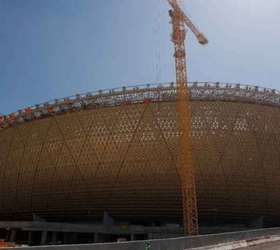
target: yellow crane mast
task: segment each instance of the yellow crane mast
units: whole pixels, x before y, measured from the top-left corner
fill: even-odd
[[[177,105],[178,120],[180,135],[179,169],[181,185],[183,212],[183,220],[185,232],[189,235],[194,235],[198,234],[198,222],[197,199],[196,192],[195,173],[192,158],[191,127],[191,116],[190,93],[187,84],[187,75],[186,52],[185,44],[186,36],[186,26],[194,33],[197,38],[199,43],[203,45],[207,44],[208,42],[207,38],[200,32],[185,14],[176,0],[167,0],[172,8],[169,12],[171,18],[172,28],[173,28],[172,39],[175,49],[174,58],[175,56],[176,72]]]

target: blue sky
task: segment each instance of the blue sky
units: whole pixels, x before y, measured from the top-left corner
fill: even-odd
[[[168,6],[165,0],[0,0],[0,113],[9,113],[20,108],[53,99],[88,91],[143,83],[166,82],[175,80],[173,49],[170,39],[171,28],[169,23]],[[280,55],[279,45],[280,37],[280,0],[183,0],[184,9],[190,17],[207,36],[210,41],[209,46],[201,47],[190,32],[188,42],[188,64],[189,80],[249,83],[279,89]]]

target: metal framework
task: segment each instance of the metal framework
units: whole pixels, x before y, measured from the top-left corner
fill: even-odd
[[[186,234],[193,235],[198,234],[198,216],[197,205],[196,188],[195,175],[192,157],[191,125],[191,117],[190,96],[187,84],[188,81],[187,76],[186,51],[185,45],[186,33],[185,21],[188,20],[193,30],[198,32],[196,28],[184,14],[177,2],[177,0],[167,0],[172,7],[173,8],[169,12],[171,19],[172,27],[173,31],[172,36],[172,41],[174,45],[175,53],[174,52],[176,75],[177,99],[178,124],[180,136],[179,139],[180,143],[179,150],[179,172],[181,185],[184,229]]]
[[[0,219],[23,218],[36,214],[40,216],[53,218],[83,216],[102,217],[104,210],[116,218],[137,218],[141,220],[147,218],[180,218],[182,213],[180,184],[177,169],[179,131],[176,112],[176,85],[171,83],[159,85],[147,85],[109,90],[66,98],[31,107],[28,112],[22,111],[13,114],[14,119],[10,122],[8,114],[4,119],[0,133]],[[201,217],[220,216],[230,218],[236,217],[265,216],[278,217],[280,208],[278,184],[280,180],[279,174],[280,134],[279,124],[280,116],[280,95],[277,91],[253,86],[216,83],[189,83],[191,93],[193,157],[197,174],[198,209]]]
[[[95,109],[105,107],[111,107],[123,105],[137,104],[150,102],[169,101],[174,101],[176,98],[176,87],[174,83],[166,83],[162,84],[150,84],[104,90],[100,90],[96,92],[90,92],[83,94],[79,94],[61,99],[57,99],[26,108],[20,110],[7,115],[0,115],[0,130],[27,122],[65,113],[82,110],[83,109]],[[280,106],[280,93],[278,90],[255,86],[253,85],[212,82],[189,82],[188,87],[191,96],[191,100],[227,101],[238,102],[245,102],[276,106]]]

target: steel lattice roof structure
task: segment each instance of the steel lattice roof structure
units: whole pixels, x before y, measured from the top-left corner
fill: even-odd
[[[168,218],[181,218],[181,201],[180,186],[177,168],[178,146],[178,133],[176,107],[176,86],[172,83],[157,85],[145,85],[84,94],[45,103],[7,115],[1,125],[0,138],[0,220],[31,218],[33,214],[52,219],[82,217],[91,216],[95,218],[101,218],[105,210],[114,217],[123,219]],[[196,170],[199,215],[206,218],[213,216],[228,218],[237,218],[265,216],[279,219],[280,203],[279,197],[280,167],[280,95],[278,91],[248,85],[215,83],[190,83],[192,99],[192,129],[194,166]]]

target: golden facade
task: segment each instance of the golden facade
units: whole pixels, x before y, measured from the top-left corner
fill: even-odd
[[[180,186],[176,163],[179,144],[174,86],[147,87],[138,89],[114,91],[90,96],[99,104],[93,108],[81,108],[10,126],[0,131],[0,219],[25,219],[34,214],[48,218],[84,216],[102,217],[104,210],[116,218],[180,218],[182,213]],[[192,92],[192,118],[193,156],[196,175],[199,215],[205,217],[213,215],[230,218],[238,218],[256,216],[279,217],[280,205],[280,125],[279,95],[273,91],[262,90],[235,86],[200,85],[193,84],[191,88]]]

